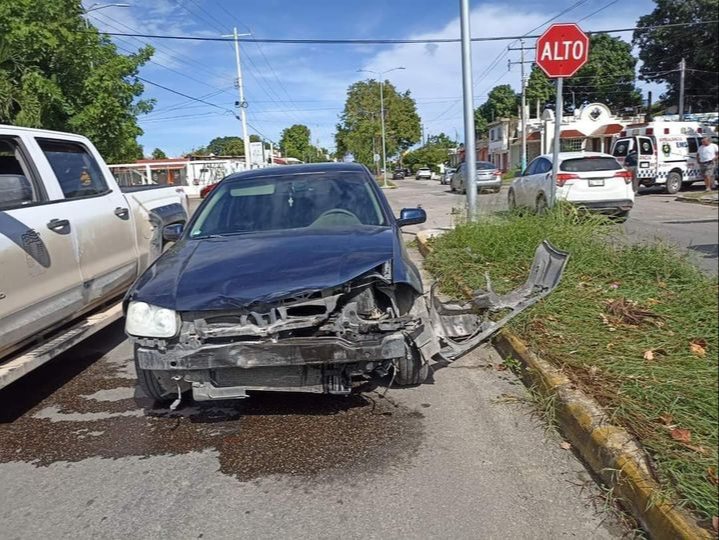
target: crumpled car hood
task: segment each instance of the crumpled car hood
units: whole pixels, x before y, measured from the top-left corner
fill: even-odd
[[[128,295],[128,299],[141,301],[179,311],[221,310],[242,308],[254,303],[269,303],[282,298],[339,286],[394,258],[396,249],[393,229],[384,227],[366,227],[361,229],[348,229],[279,231],[197,240],[183,240],[176,245],[140,277]]]

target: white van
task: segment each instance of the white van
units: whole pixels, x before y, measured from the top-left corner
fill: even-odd
[[[638,184],[648,187],[656,185],[664,185],[667,192],[671,194],[677,193],[682,187],[702,180],[696,156],[702,137],[715,135],[712,129],[697,122],[656,122],[627,126],[614,141],[611,154],[623,165],[634,172]]]

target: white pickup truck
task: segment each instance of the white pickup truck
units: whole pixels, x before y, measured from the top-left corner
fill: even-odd
[[[182,187],[141,187],[121,190],[99,153],[88,139],[72,134],[0,125],[0,389],[122,316],[120,300],[134,280],[163,252],[167,228],[186,222],[188,213],[188,199]]]

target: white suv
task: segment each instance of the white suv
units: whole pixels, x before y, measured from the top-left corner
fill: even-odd
[[[557,199],[570,202],[578,206],[623,218],[628,215],[634,205],[634,191],[632,185],[632,173],[624,169],[614,157],[608,154],[587,152],[568,152],[559,154],[559,167],[556,191]],[[528,207],[540,212],[547,208],[551,195],[552,171],[552,154],[536,157],[522,174],[514,180],[509,188],[508,199],[510,209],[521,207]]]
[[[423,167],[418,169],[415,176],[416,180],[426,179],[427,180],[431,180],[432,176],[432,172],[430,168],[427,167]]]

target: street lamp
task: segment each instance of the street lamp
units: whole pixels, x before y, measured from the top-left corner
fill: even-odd
[[[404,67],[397,67],[383,71],[375,71],[363,69],[359,69],[358,72],[364,72],[374,74],[378,76],[380,84],[381,116],[382,142],[383,152],[382,156],[383,164],[383,187],[387,187],[387,178],[386,155],[386,130],[385,126],[384,103],[383,93],[384,79],[384,75],[390,72],[405,69]]]
[[[127,8],[131,7],[130,4],[122,3],[111,3],[111,4],[93,3],[89,8],[85,9],[81,7],[85,15],[87,16],[89,13],[107,8],[114,7]],[[85,20],[86,29],[89,30],[90,28],[90,24],[88,18],[86,16]]]

